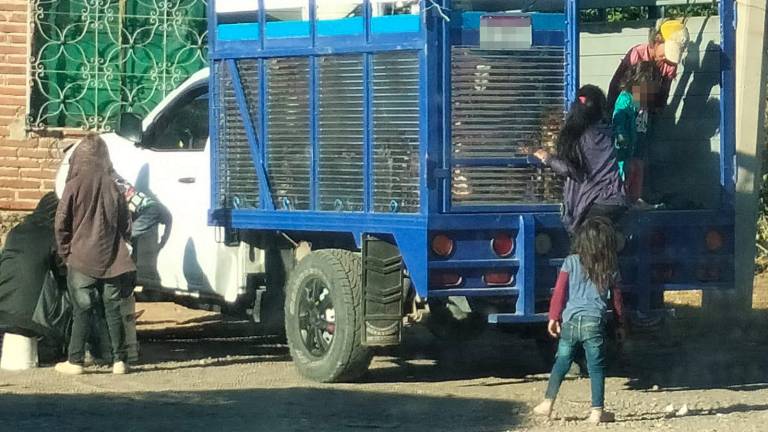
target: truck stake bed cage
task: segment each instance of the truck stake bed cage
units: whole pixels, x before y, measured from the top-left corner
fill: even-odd
[[[578,1],[565,1],[564,13],[515,13],[463,10],[448,0],[398,2],[375,0],[333,2],[318,0],[285,2],[212,0],[209,5],[212,188],[210,222],[244,238],[279,230],[296,241],[310,241],[314,250],[341,249],[355,256],[362,251],[358,278],[359,292],[361,339],[364,345],[399,343],[403,304],[410,298],[437,304],[459,297],[493,324],[542,322],[558,270],[570,246],[558,216],[563,181],[527,156],[538,147],[552,147],[566,108],[573,99],[590,53],[581,53]],[[733,280],[734,113],[732,56],[734,51],[733,0],[719,1],[721,27],[717,39],[719,90],[719,148],[715,149],[719,174],[716,205],[635,213],[624,230],[620,265],[629,303],[646,312],[665,290],[731,288]],[[315,261],[344,267],[356,259],[327,255]],[[623,48],[605,66],[612,71],[627,48]]]

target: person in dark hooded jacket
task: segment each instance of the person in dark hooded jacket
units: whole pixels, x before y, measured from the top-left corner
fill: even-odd
[[[68,305],[62,298],[58,288],[66,286],[59,278],[63,272],[56,257],[56,247],[54,237],[54,219],[58,201],[55,193],[51,192],[43,196],[32,213],[8,233],[0,260],[0,330],[30,337],[41,337],[48,341],[50,346],[57,346],[59,352],[64,340],[64,335],[69,318]]]
[[[563,225],[570,234],[574,233],[581,224],[590,217],[603,216],[608,218],[615,224],[622,218],[628,208],[620,173],[616,152],[613,145],[613,134],[609,125],[604,121],[606,117],[606,99],[603,91],[593,85],[585,85],[579,89],[576,101],[572,104],[558,138],[556,156],[543,149],[533,153],[543,163],[565,178],[562,219]]]
[[[100,298],[103,303],[113,354],[113,374],[123,374],[127,372],[126,358],[125,331],[120,311],[121,297],[132,288],[135,267],[127,246],[131,233],[131,222],[127,205],[123,196],[111,176],[112,168],[106,144],[97,134],[89,134],[78,145],[71,156],[69,174],[56,212],[55,229],[58,254],[66,264],[68,288],[73,307],[73,321],[68,353],[68,361],[55,365],[58,372],[69,374],[81,374],[83,370],[85,347],[95,302]]]

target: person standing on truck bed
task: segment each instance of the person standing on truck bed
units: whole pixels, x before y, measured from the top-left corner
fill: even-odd
[[[56,212],[55,229],[58,253],[68,266],[67,281],[73,308],[73,321],[68,353],[68,361],[57,364],[55,368],[58,372],[69,374],[83,374],[84,352],[92,314],[99,296],[103,304],[112,347],[114,375],[127,373],[126,357],[125,330],[120,310],[121,299],[132,287],[135,268],[127,246],[131,233],[131,222],[127,205],[123,196],[111,176],[112,167],[106,145],[98,134],[90,134],[85,137],[72,154],[69,171],[63,193]]]
[[[620,63],[609,85],[608,100],[609,113],[624,109],[622,105],[623,83],[636,67],[644,63],[654,64],[657,70],[654,74],[659,76],[653,92],[648,95],[647,107],[639,111],[636,117],[638,133],[638,148],[642,150],[632,162],[633,172],[629,180],[630,202],[637,208],[653,208],[643,200],[644,167],[650,145],[653,116],[661,113],[666,106],[672,82],[677,75],[677,68],[689,38],[688,32],[684,24],[679,20],[661,19],[650,32],[648,42],[632,47]]]
[[[647,61],[654,61],[662,75],[658,93],[652,103],[651,112],[660,113],[666,106],[670,91],[672,81],[676,78],[678,65],[681,60],[685,47],[689,39],[689,34],[684,24],[678,20],[662,19],[650,32],[648,42],[636,45],[629,50],[618,66],[610,82],[608,93],[608,111],[613,112],[615,103],[622,90],[621,84],[629,69],[636,64]]]
[[[572,104],[557,140],[556,156],[543,149],[538,150],[533,154],[544,164],[549,166],[557,173],[566,177],[564,191],[562,218],[563,224],[569,233],[573,234],[581,223],[589,217],[606,216],[615,224],[623,216],[627,209],[625,194],[619,171],[619,167],[613,143],[613,134],[610,126],[606,121],[606,101],[604,93],[595,85],[585,85],[578,91],[576,100]]]
[[[653,99],[653,95],[657,94],[661,77],[657,67],[653,62],[640,62],[628,69],[626,77],[622,81],[622,90],[615,105],[612,116],[615,142],[622,178],[624,182],[629,203],[633,205],[644,204],[642,200],[644,179],[644,169],[649,131],[649,101]]]

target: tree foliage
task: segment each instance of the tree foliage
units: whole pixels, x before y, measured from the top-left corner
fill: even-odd
[[[762,187],[760,197],[760,210],[758,214],[756,240],[757,251],[756,252],[756,271],[760,273],[768,270],[768,152],[765,147],[768,147],[768,142],[764,143],[762,177]],[[766,125],[768,125],[768,108],[766,111]],[[768,130],[766,130],[766,136],[768,136]]]
[[[598,9],[587,9],[581,11],[581,22],[607,22],[611,23],[652,19],[651,17],[661,16],[678,19],[697,16],[710,16],[718,14],[718,9],[717,2],[714,1],[710,4],[692,4],[652,8],[645,6],[621,7]]]

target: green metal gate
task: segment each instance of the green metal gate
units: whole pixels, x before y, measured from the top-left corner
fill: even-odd
[[[105,130],[109,130],[122,110],[146,114],[165,96],[190,75],[205,66],[207,53],[206,0],[32,0],[31,19],[32,26],[31,93],[28,126],[33,129],[60,127]]]

